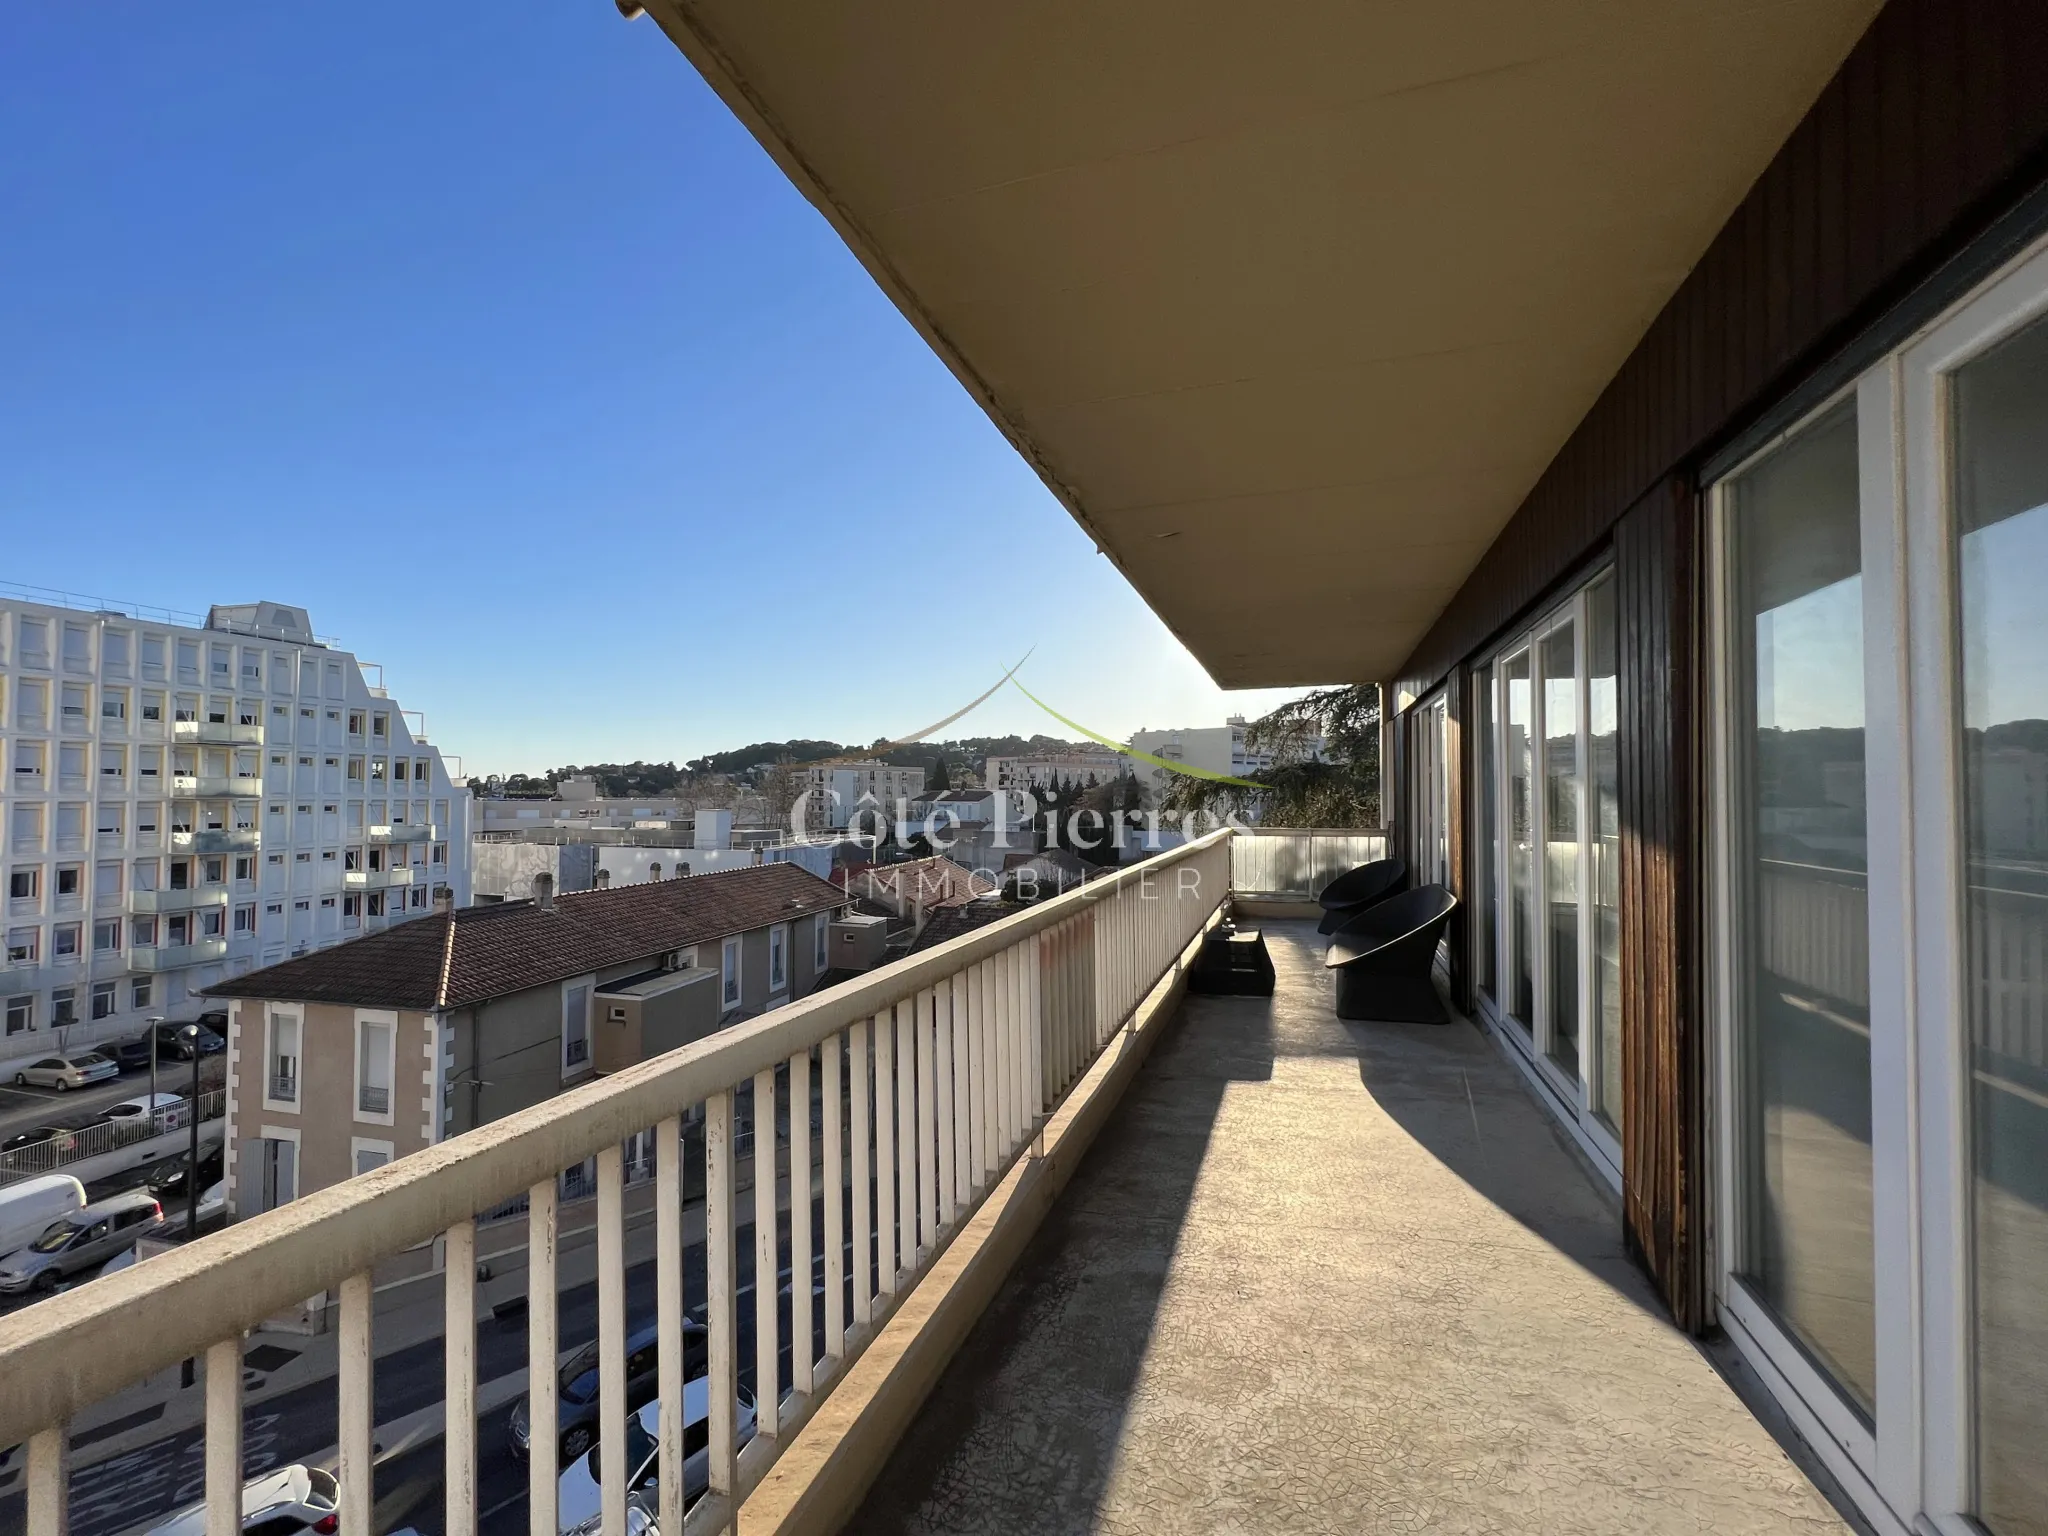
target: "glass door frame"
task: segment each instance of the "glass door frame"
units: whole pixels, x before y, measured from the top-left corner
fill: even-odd
[[[1956,307],[1863,381],[1867,392],[1890,408],[1899,448],[1886,456],[1894,535],[1901,557],[1898,578],[1907,745],[1901,796],[1906,812],[1900,916],[1911,925],[1911,962],[1899,979],[1908,996],[1899,1052],[1916,1082],[1908,1103],[1918,1127],[1917,1145],[1902,1150],[1901,1169],[1916,1204],[1899,1250],[1901,1261],[1917,1260],[1919,1416],[1926,1430],[1919,1449],[1925,1477],[1920,1506],[1943,1536],[1976,1533],[1977,1476],[1973,1245],[1973,1067],[1966,918],[1968,851],[1963,818],[1961,598],[1953,492],[1951,380],[1960,369],[2048,313],[2048,243],[2042,243]]]
[[[1483,837],[1492,841],[1496,915],[1495,997],[1474,988],[1474,1007],[1498,1035],[1511,1043],[1510,1055],[1558,1106],[1565,1124],[1614,1187],[1620,1187],[1623,1156],[1618,1134],[1595,1112],[1602,1048],[1594,982],[1599,925],[1593,842],[1596,837],[1591,708],[1590,592],[1601,580],[1612,580],[1612,567],[1604,565],[1589,574],[1568,597],[1498,644],[1471,675],[1480,708],[1490,691],[1497,713],[1489,757],[1476,771],[1492,776],[1496,826],[1478,828],[1471,842],[1475,850]],[[1576,708],[1578,891],[1578,1071],[1568,1075],[1553,1058],[1555,1023],[1551,1016],[1549,916],[1548,790],[1543,751],[1546,723],[1543,641],[1566,624],[1572,625]],[[1510,709],[1505,674],[1508,662],[1528,657],[1531,839],[1530,900],[1540,936],[1530,956],[1532,1020],[1515,1020],[1502,999],[1513,996],[1512,962],[1518,940],[1514,908],[1509,783]],[[1484,942],[1483,923],[1468,924],[1474,949]],[[1472,795],[1475,814],[1485,804],[1482,793]]]
[[[1723,1327],[1805,1438],[1872,1522],[1935,1536],[1984,1536],[1978,1520],[1972,1233],[1971,1055],[1965,915],[1960,614],[1949,389],[1956,371],[2048,312],[2048,241],[2040,242],[1808,415],[1718,477],[1707,493],[1709,770],[1706,1013],[1712,1075],[1713,1281]],[[1856,399],[1863,578],[1877,1410],[1874,1427],[1855,1412],[1741,1280],[1740,1080],[1731,1023],[1735,922],[1728,790],[1731,783],[1730,583],[1725,485],[1851,393]]]
[[[1891,603],[1897,570],[1890,556],[1894,511],[1878,461],[1890,451],[1889,404],[1870,396],[1868,376],[1825,400],[1718,476],[1706,495],[1708,757],[1705,1017],[1713,1109],[1710,1118],[1713,1225],[1712,1282],[1722,1324],[1739,1351],[1791,1414],[1801,1434],[1858,1505],[1871,1513],[1884,1461],[1899,1462],[1906,1416],[1892,1410],[1902,1358],[1886,1321],[1902,1300],[1895,1249],[1901,1235],[1884,1199],[1885,1177],[1905,1142],[1901,1063],[1887,1058],[1882,1042],[1897,1039],[1905,965],[1881,936],[1890,930],[1886,894],[1898,891],[1899,821],[1885,809],[1895,799],[1903,732],[1887,705],[1905,697],[1901,681],[1886,674],[1900,655]],[[1737,909],[1741,835],[1730,812],[1739,776],[1736,735],[1743,717],[1733,666],[1737,571],[1731,558],[1731,488],[1743,475],[1855,395],[1856,399],[1863,603],[1865,770],[1872,1099],[1873,1239],[1878,1390],[1876,1427],[1866,1420],[1744,1279],[1747,1187],[1742,1150],[1747,1101],[1735,1017],[1743,928]],[[1880,1502],[1898,1509],[1888,1491]]]

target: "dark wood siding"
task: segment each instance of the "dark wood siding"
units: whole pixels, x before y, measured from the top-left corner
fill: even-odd
[[[1683,481],[1672,480],[1624,515],[1614,533],[1618,650],[1618,757],[1623,1095],[1622,1117],[1624,1221],[1629,1243],[1650,1272],[1680,1325],[1695,1330],[1707,1321],[1704,1239],[1704,1050],[1697,905],[1704,884],[1701,864],[1698,628],[1700,529],[1697,501]]]
[[[1661,479],[1698,461],[1866,327],[2042,177],[2048,133],[2048,7],[2040,0],[1891,0],[1705,253],[1402,670],[1403,688],[1418,696],[1551,588]]]

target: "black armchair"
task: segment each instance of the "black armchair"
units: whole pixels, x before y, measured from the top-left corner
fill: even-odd
[[[1338,877],[1323,888],[1317,899],[1325,911],[1317,930],[1326,936],[1346,925],[1359,914],[1400,891],[1406,883],[1407,866],[1401,858],[1386,858],[1359,866]]]
[[[1430,977],[1435,951],[1458,901],[1444,886],[1430,885],[1393,896],[1364,911],[1333,935],[1325,964],[1336,972],[1336,1013],[1346,1019],[1441,1024],[1449,1022]]]

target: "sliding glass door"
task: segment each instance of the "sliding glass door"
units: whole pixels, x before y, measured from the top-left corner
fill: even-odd
[[[1717,1281],[1722,1323],[1854,1500],[1901,1527],[1948,1536],[2048,1536],[2048,621],[2048,248],[2038,248],[1710,488],[1713,709],[1711,1022],[1716,1046]]]
[[[1472,675],[1480,718],[1474,769],[1479,822],[1473,872],[1482,920],[1473,926],[1481,1011],[1530,1048],[1529,1065],[1612,1177],[1619,1178],[1620,1061],[1616,647],[1612,578],[1605,573],[1521,634]]]

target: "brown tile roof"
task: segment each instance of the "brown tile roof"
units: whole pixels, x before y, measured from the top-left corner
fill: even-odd
[[[835,871],[834,880],[850,895],[879,899],[885,894],[899,901],[920,902],[929,908],[974,900],[997,891],[996,883],[941,855],[893,864],[847,866]]]
[[[550,912],[526,900],[435,913],[340,945],[237,977],[205,990],[207,995],[420,1010],[465,1007],[495,997],[842,906],[846,894],[794,864],[780,863],[558,896]]]
[[[928,921],[907,952],[913,956],[1027,909],[1022,905],[996,898],[986,898],[942,907]]]

